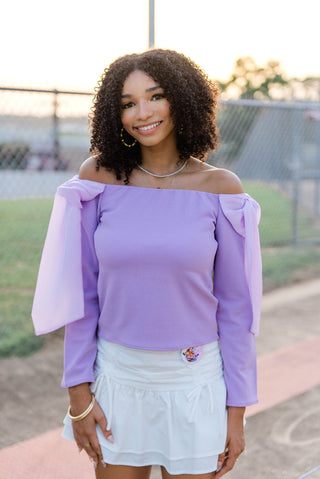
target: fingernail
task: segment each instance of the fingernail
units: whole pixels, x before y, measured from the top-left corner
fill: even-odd
[[[80,454],[82,450],[83,449],[79,447],[78,450]]]
[[[101,459],[101,463],[104,469],[105,467],[106,469],[106,463],[102,460]]]
[[[222,467],[222,463],[220,462],[218,462],[217,465],[217,472],[219,472],[220,471]]]
[[[107,438],[108,441],[112,443],[114,443],[114,439],[112,435],[109,435]]]
[[[94,469],[97,469],[97,464],[94,460],[93,462],[92,460]]]

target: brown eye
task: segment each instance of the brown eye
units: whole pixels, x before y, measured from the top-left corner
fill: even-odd
[[[121,105],[121,109],[127,109],[132,107],[133,106],[134,106],[133,102],[129,102]]]
[[[160,100],[161,99],[165,98],[164,94],[162,93],[157,93],[152,96],[152,101]]]

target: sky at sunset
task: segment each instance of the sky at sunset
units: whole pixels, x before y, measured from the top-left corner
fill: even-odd
[[[51,2],[36,0],[11,0],[3,2],[1,7],[0,52],[0,86],[17,86],[92,90],[104,68],[117,57],[127,53],[143,51],[148,47],[148,0],[92,0],[88,1],[58,0]],[[203,67],[212,78],[226,80],[232,71],[235,60],[241,56],[252,56],[260,66],[270,59],[279,60],[288,76],[320,76],[319,34],[320,0],[269,0],[264,2],[255,0],[155,0],[156,12],[156,47],[175,49],[189,56]]]

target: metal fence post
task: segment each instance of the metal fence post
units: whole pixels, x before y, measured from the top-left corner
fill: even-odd
[[[61,169],[60,168],[60,154],[59,133],[59,128],[58,122],[59,124],[58,109],[58,92],[55,88],[53,91],[53,143],[53,148],[54,168],[57,170]]]
[[[149,0],[149,48],[153,48],[155,43],[155,0]]]
[[[314,213],[316,217],[320,217],[320,122],[319,120],[316,124],[316,166],[315,164],[316,169],[316,173],[314,181]]]
[[[299,206],[300,166],[300,153],[299,149],[300,145],[300,137],[299,120],[301,114],[299,110],[292,110],[291,118],[292,154],[292,180],[293,184],[292,199],[292,244],[296,245],[298,241],[298,210]]]

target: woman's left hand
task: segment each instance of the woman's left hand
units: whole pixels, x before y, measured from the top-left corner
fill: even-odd
[[[233,468],[238,458],[245,448],[244,425],[244,417],[245,407],[228,407],[228,413],[227,436],[224,452],[219,455],[217,472],[214,479],[219,479]]]

